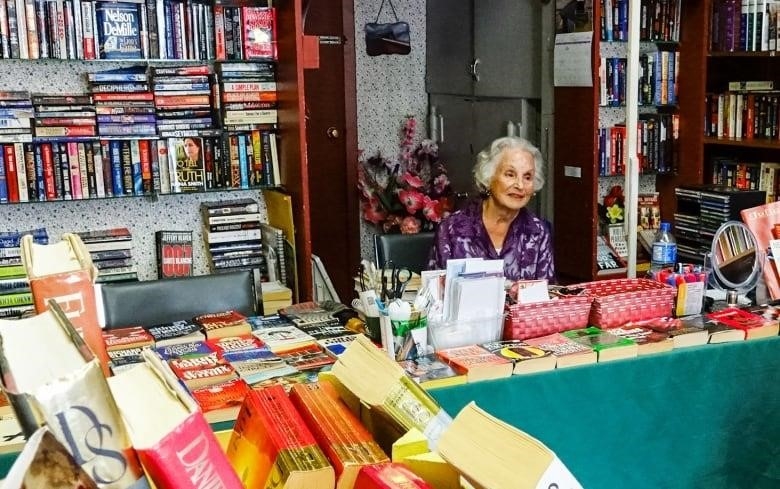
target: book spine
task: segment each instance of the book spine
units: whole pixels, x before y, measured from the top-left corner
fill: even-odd
[[[8,188],[5,164],[5,154],[4,149],[2,145],[0,145],[0,204],[5,204],[9,202]],[[0,10],[4,9],[4,5],[0,5]]]
[[[28,185],[26,167],[27,167],[23,143],[14,143],[13,147],[18,185],[19,197],[19,202],[30,202],[29,194],[30,188]]]

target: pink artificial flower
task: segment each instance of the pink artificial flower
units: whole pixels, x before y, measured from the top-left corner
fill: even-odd
[[[400,182],[414,189],[419,189],[423,187],[425,183],[422,179],[417,176],[407,172],[403,174],[399,177]]]
[[[362,208],[364,219],[377,225],[386,219],[387,215],[386,211],[382,207],[377,196],[372,196],[363,203]]]
[[[434,191],[438,194],[443,193],[448,186],[449,186],[450,182],[446,174],[440,174],[434,179],[433,184]]]
[[[390,215],[384,223],[382,224],[384,232],[390,232],[396,227],[400,227],[402,220],[400,216],[394,215]]]
[[[407,216],[401,221],[400,228],[402,234],[414,234],[419,232],[421,228],[421,224],[419,220],[412,216]]]
[[[399,199],[406,209],[409,214],[413,214],[423,207],[426,196],[419,192],[414,190],[401,190],[398,195]]]
[[[426,195],[424,199],[424,204],[422,208],[422,212],[424,217],[428,220],[432,222],[440,222],[442,218],[442,214],[444,213],[444,209],[442,203],[438,200],[431,199]]]

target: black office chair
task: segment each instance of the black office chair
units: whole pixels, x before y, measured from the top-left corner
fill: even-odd
[[[147,326],[162,324],[193,317],[202,314],[235,310],[247,316],[257,315],[262,312],[258,295],[256,291],[255,276],[253,270],[242,270],[233,272],[218,274],[156,280],[101,284],[101,291],[105,329],[138,325]]]
[[[405,267],[414,272],[418,273],[427,268],[430,251],[433,245],[434,232],[423,232],[414,234],[380,234],[374,236],[375,261],[378,268],[383,268],[387,261],[392,261],[395,266]]]

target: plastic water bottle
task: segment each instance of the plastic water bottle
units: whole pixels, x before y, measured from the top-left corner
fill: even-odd
[[[677,259],[677,246],[676,241],[670,230],[670,224],[667,222],[661,222],[659,231],[656,234],[652,245],[651,272],[656,272],[664,268],[670,267],[674,267]]]

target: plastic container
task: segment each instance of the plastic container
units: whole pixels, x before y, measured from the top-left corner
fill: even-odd
[[[671,225],[667,222],[662,222],[659,230],[656,234],[652,246],[651,267],[650,272],[656,272],[668,267],[674,267],[677,260],[677,246],[676,241],[671,232]]]
[[[468,320],[441,322],[436,322],[429,319],[428,328],[429,342],[436,351],[443,349],[490,342],[500,340],[504,321],[504,315],[499,315],[493,317]]]

